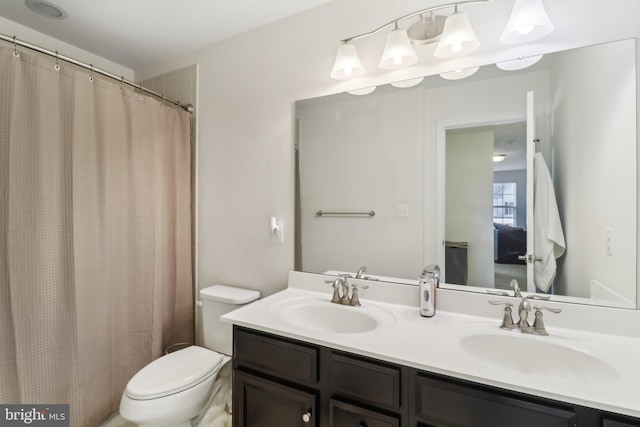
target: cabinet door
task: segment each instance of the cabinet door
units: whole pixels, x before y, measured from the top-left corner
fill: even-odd
[[[286,427],[316,427],[316,395],[282,385],[236,370],[234,372],[233,419],[234,427],[265,427],[269,426]]]

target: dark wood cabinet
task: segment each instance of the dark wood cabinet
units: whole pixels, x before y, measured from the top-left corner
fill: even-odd
[[[636,422],[627,421],[623,420],[616,420],[608,418],[605,418],[603,421],[602,427],[640,427],[640,420]]]
[[[233,426],[239,427],[447,427],[640,427],[640,420],[585,407],[547,399],[427,372],[296,340],[281,337],[236,326],[234,332]]]
[[[401,372],[398,366],[375,363],[352,356],[339,353],[332,353],[330,358],[331,388],[335,393],[380,407],[396,410],[400,408],[400,384]]]
[[[289,387],[240,371],[235,371],[233,382],[233,414],[235,426],[252,427],[266,427],[270,426],[285,427],[317,426],[316,419],[316,394],[310,393]]]
[[[472,386],[458,384],[429,377],[418,374],[416,382],[416,409],[417,415],[421,421],[428,424],[464,427],[572,427],[576,425],[576,415],[570,408],[563,408],[551,405],[545,405],[513,397],[506,394],[481,390]]]
[[[400,420],[396,417],[390,416],[356,406],[348,404],[335,400],[331,399],[329,405],[329,425],[332,427],[400,427]]]
[[[307,385],[315,385],[318,380],[318,347],[270,336],[259,334],[242,329],[236,329],[234,335],[234,358],[237,363],[265,373]]]

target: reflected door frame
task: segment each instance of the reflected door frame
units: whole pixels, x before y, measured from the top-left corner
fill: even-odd
[[[446,136],[447,130],[455,129],[508,124],[516,122],[522,122],[527,120],[527,109],[525,107],[520,111],[512,111],[501,114],[493,114],[490,116],[478,116],[462,120],[450,121],[436,121],[436,159],[435,163],[436,171],[436,238],[435,242],[436,246],[437,262],[441,267],[441,283],[446,284],[445,251],[445,230],[446,214],[445,210],[446,202],[446,181]],[[425,213],[432,202],[425,197]],[[432,164],[432,159],[424,158],[424,165]],[[431,244],[432,240],[425,236],[425,245]],[[434,261],[424,259],[425,265],[432,263]],[[424,231],[429,230],[429,224],[425,223]],[[429,253],[428,248],[425,248],[425,253]],[[428,183],[425,182],[425,188],[428,188]]]

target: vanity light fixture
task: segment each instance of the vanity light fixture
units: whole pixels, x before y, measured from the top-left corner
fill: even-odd
[[[413,45],[424,45],[437,42],[442,34],[446,17],[441,15],[434,15],[433,11],[430,11],[425,18],[421,13],[419,20],[410,26],[407,30],[408,37]]]
[[[466,78],[474,74],[478,71],[480,67],[472,67],[470,68],[462,69],[444,73],[441,73],[439,76],[447,80],[458,80]]]
[[[330,76],[335,79],[342,80],[359,77],[364,74],[365,70],[357,52],[356,46],[348,41],[343,41],[339,46],[334,66]]]
[[[333,79],[343,80],[360,77],[366,72],[353,42],[373,35],[391,26],[394,28],[387,37],[383,54],[378,64],[381,69],[392,70],[411,65],[418,61],[418,56],[411,45],[422,45],[438,42],[434,54],[438,58],[452,58],[471,53],[480,47],[480,43],[467,16],[458,10],[459,5],[486,3],[494,0],[461,0],[454,2],[417,11],[393,20],[372,31],[347,38],[340,41],[334,65],[330,74]],[[545,12],[541,0],[515,0],[510,20],[500,40],[504,43],[516,43],[538,39],[551,32],[554,28]],[[410,26],[408,31],[399,27],[399,22],[419,16],[419,21]],[[435,11],[454,8],[450,16],[434,15]],[[513,30],[517,36],[512,35]]]
[[[412,47],[406,31],[407,30],[398,28],[397,22],[395,22],[395,27],[393,31],[388,34],[384,51],[379,63],[379,67],[382,69],[395,69],[400,68],[414,64],[417,60],[417,55]]]
[[[472,52],[476,50],[480,47],[480,43],[472,28],[467,15],[458,11],[458,7],[456,4],[454,14],[448,17],[445,22],[444,29],[439,42],[434,53],[437,58],[451,58],[461,56]]]
[[[519,57],[513,60],[504,61],[496,63],[496,66],[501,69],[507,71],[514,71],[523,69],[531,66],[538,62],[544,55],[535,55],[537,56],[525,57]]]
[[[493,156],[493,162],[501,162],[505,160],[506,156],[506,154],[496,154],[494,155]]]
[[[499,40],[505,44],[513,44],[532,41],[543,37],[554,31],[554,26],[546,13],[542,0],[515,0],[513,8],[508,22]]]

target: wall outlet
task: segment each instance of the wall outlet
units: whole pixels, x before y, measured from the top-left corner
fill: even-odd
[[[606,240],[606,254],[610,256],[614,256],[614,233],[613,229],[609,228],[605,228]]]
[[[397,204],[396,207],[396,216],[399,217],[409,217],[409,205],[407,204]]]

